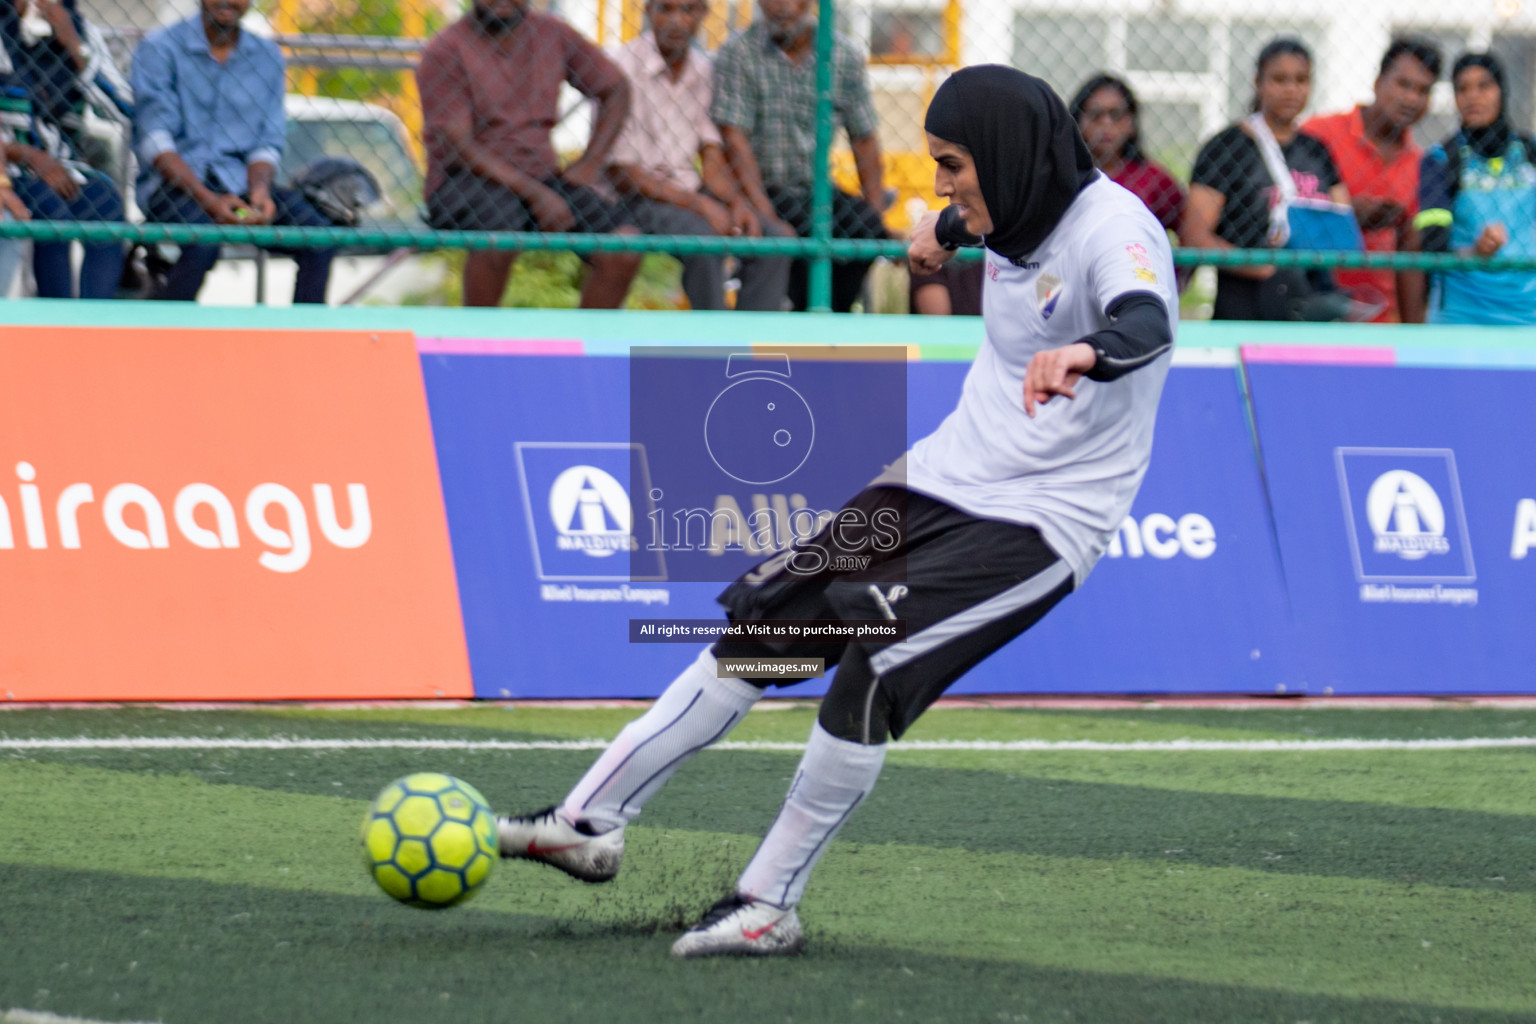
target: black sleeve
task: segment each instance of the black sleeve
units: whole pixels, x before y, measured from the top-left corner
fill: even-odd
[[[968,232],[957,207],[947,205],[940,214],[935,227],[935,236],[942,248],[952,251],[962,246],[973,247],[983,245],[983,239]]]
[[[1172,347],[1173,337],[1169,315],[1162,299],[1149,292],[1131,292],[1114,299],[1105,310],[1111,321],[1110,326],[1080,339],[1094,349],[1098,359],[1085,376],[1094,381],[1112,381],[1150,363]]]
[[[1451,229],[1454,223],[1453,211],[1459,176],[1459,167],[1453,169],[1448,150],[1439,146],[1428,152],[1422,159],[1420,169],[1419,201],[1420,211],[1414,219],[1414,226],[1420,230],[1420,249],[1427,252],[1444,252],[1450,249]]]

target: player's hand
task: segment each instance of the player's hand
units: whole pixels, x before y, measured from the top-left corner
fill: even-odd
[[[276,212],[275,202],[267,191],[252,191],[249,207],[252,214],[242,223],[267,225],[272,223],[275,218]]]
[[[695,194],[695,211],[706,220],[716,235],[725,236],[735,234],[733,221],[730,210],[723,204],[708,196]]]
[[[11,217],[18,221],[31,221],[31,213],[17,194],[9,187],[0,186],[0,211],[9,213]]]
[[[763,218],[760,223],[765,224],[771,224],[777,227],[782,237],[793,238],[798,237],[798,233],[793,226],[778,216],[768,216]]]
[[[237,196],[230,194],[210,193],[203,205],[204,211],[219,225],[245,225],[253,222],[253,211]]]
[[[569,184],[581,186],[590,188],[596,184],[601,169],[597,163],[588,161],[583,158],[577,160],[563,170],[560,174],[560,178]]]
[[[80,187],[66,166],[40,149],[28,149],[22,160],[49,188],[63,199],[72,200],[79,195]]]
[[[1401,204],[1388,198],[1369,196],[1356,196],[1351,200],[1357,220],[1362,230],[1376,230],[1397,226],[1405,216],[1406,210]]]
[[[1066,346],[1037,352],[1027,368],[1023,386],[1023,398],[1026,414],[1033,419],[1035,415],[1035,405],[1047,403],[1055,394],[1071,399],[1075,398],[1074,387],[1084,374],[1096,364],[1097,356],[1091,346],[1083,342],[1077,342]]]
[[[569,232],[575,225],[575,218],[568,204],[555,191],[540,185],[538,190],[525,200],[540,230],[546,232]]]
[[[1496,254],[1508,241],[1508,230],[1502,223],[1494,222],[1485,226],[1474,245],[1474,252],[1479,256],[1490,257]]]
[[[954,252],[944,249],[936,240],[935,227],[940,213],[929,211],[910,233],[908,253],[911,271],[915,274],[931,274],[937,272],[943,264],[954,256]]]
[[[61,4],[53,0],[33,0],[32,6],[38,15],[48,22],[56,34],[63,36],[67,34],[76,35],[69,11]]]
[[[757,216],[745,199],[739,197],[730,206],[729,210],[732,224],[732,234],[745,237],[762,237],[762,229]]]

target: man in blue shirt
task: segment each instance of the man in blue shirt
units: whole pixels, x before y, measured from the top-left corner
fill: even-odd
[[[150,34],[138,48],[133,63],[132,84],[137,104],[133,134],[141,168],[137,188],[138,202],[150,220],[169,223],[327,227],[332,225],[298,191],[273,185],[284,142],[284,58],[275,43],[241,31],[240,22],[251,0],[201,0],[200,15]],[[218,245],[186,245],[157,298],[194,301],[206,275],[218,258]],[[300,250],[293,253],[299,265],[293,301],[323,304],[334,250]]]

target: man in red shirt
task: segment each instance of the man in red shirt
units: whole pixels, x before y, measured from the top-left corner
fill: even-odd
[[[1311,118],[1301,130],[1325,144],[1349,192],[1369,252],[1417,251],[1419,242],[1412,222],[1418,211],[1419,170],[1422,153],[1413,141],[1411,127],[1427,113],[1431,90],[1441,69],[1441,55],[1433,43],[1417,38],[1395,39],[1384,54],[1374,88],[1374,102],[1342,113]],[[1354,289],[1358,299],[1385,303],[1377,322],[1423,322],[1425,314],[1425,281],[1421,271],[1341,270],[1334,273],[1339,286]]]
[[[628,114],[631,90],[622,71],[579,33],[559,19],[528,9],[529,0],[475,0],[473,10],[438,34],[424,50],[417,72],[423,112],[428,163],[426,197],[431,225],[445,230],[640,233],[626,213],[593,190]],[[561,171],[549,136],[559,118],[558,97],[563,81],[599,102],[590,139],[583,155]],[[581,300],[583,308],[616,308],[621,304],[640,263],[639,254],[600,253],[591,255]],[[516,252],[470,251],[464,272],[464,305],[492,306],[499,305]]]

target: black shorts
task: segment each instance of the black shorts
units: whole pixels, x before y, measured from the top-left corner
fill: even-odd
[[[823,706],[822,724],[836,735],[865,742],[880,742],[886,730],[897,737],[961,675],[1034,624],[1075,587],[1072,569],[1047,545],[1036,528],[976,517],[937,500],[896,487],[870,487],[845,507],[860,512],[854,521],[875,522],[882,512],[888,525],[860,530],[834,521],[804,546],[813,554],[792,567],[786,552],[767,560],[727,588],[718,598],[733,622],[787,619],[904,620],[908,628],[905,642],[769,644],[749,641],[723,641],[714,647],[717,657],[793,656],[825,659],[840,666]],[[900,536],[895,546],[875,542],[881,537]],[[892,532],[888,524],[892,516],[902,524]],[[788,679],[774,685],[790,685],[801,680]]]
[[[516,232],[541,230],[523,199],[507,187],[464,170],[452,170],[427,199],[430,227],[441,230]],[[571,209],[575,222],[571,230],[578,233],[611,233],[621,227],[634,225],[633,219],[622,207],[607,200],[592,188],[568,183],[556,176],[541,182],[561,197]]]

